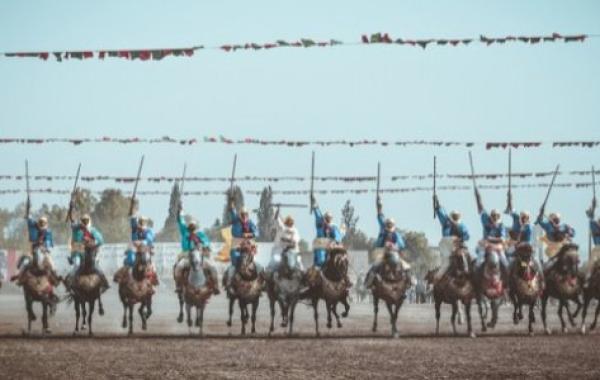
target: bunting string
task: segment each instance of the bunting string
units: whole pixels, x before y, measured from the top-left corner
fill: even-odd
[[[541,43],[570,42],[583,42],[587,39],[600,36],[596,34],[579,34],[565,35],[555,32],[548,35],[519,36],[511,35],[499,37],[489,37],[481,35],[477,38],[431,38],[423,39],[401,38],[392,38],[389,33],[362,34],[360,41],[346,42],[334,38],[316,40],[311,38],[302,38],[290,41],[281,39],[270,42],[262,43],[251,42],[226,44],[209,46],[199,45],[180,48],[140,49],[92,49],[61,51],[13,52],[0,53],[6,58],[35,58],[45,61],[53,57],[58,63],[68,60],[81,60],[114,58],[118,59],[146,61],[158,61],[168,57],[192,57],[199,50],[217,50],[229,53],[240,51],[248,51],[269,50],[277,48],[304,48],[382,44],[418,47],[425,49],[430,45],[454,47],[471,45],[475,43],[483,44],[487,46],[514,43],[521,43],[532,45]]]
[[[501,142],[448,141],[434,140],[403,140],[391,141],[370,139],[354,140],[272,140],[253,138],[233,139],[221,135],[219,136],[205,136],[201,138],[190,138],[178,139],[167,136],[159,138],[142,138],[138,137],[124,138],[109,137],[107,136],[95,138],[0,138],[0,144],[18,144],[35,145],[61,143],[68,143],[76,146],[84,144],[95,143],[130,144],[176,144],[180,145],[213,144],[270,146],[296,147],[315,146],[322,147],[341,146],[352,147],[371,146],[394,147],[424,146],[439,147],[456,147],[471,148],[475,146],[481,146],[488,150],[513,148],[517,149],[524,148],[538,148],[544,146],[555,148],[594,148],[600,146],[600,140],[562,141]]]
[[[294,176],[238,176],[235,181],[242,182],[270,182],[291,181],[300,182],[309,181],[312,177]],[[509,173],[492,173],[484,174],[480,173],[475,175],[467,174],[436,174],[436,178],[443,179],[448,179],[471,180],[474,176],[476,179],[493,180],[500,179],[509,177]],[[315,176],[313,180],[324,182],[376,182],[377,176]],[[137,177],[126,176],[122,177],[118,176],[100,175],[95,176],[80,176],[81,182],[112,181],[119,183],[134,183]],[[29,175],[30,180],[39,181],[49,181],[74,180],[76,176],[68,175]],[[544,171],[542,172],[519,172],[510,174],[511,178],[540,178],[554,176],[554,171]],[[434,174],[395,175],[386,177],[392,181],[413,180],[431,180]],[[140,180],[152,183],[156,183],[167,182],[172,183],[180,180],[182,177],[168,176],[152,176],[148,177],[140,177]],[[185,178],[186,181],[193,182],[230,182],[232,178],[226,177],[207,177],[191,176]],[[582,176],[591,176],[591,170],[573,170],[571,171],[557,172],[561,175]],[[21,181],[25,179],[25,175],[18,175],[0,174],[0,180],[11,181],[9,180]],[[600,176],[600,170],[595,170],[594,173]]]
[[[359,189],[315,189],[313,194],[360,194],[375,193],[377,189],[367,188]],[[386,193],[429,192],[433,191],[433,187],[423,186],[415,187],[387,188],[380,189],[380,192]],[[71,189],[36,188],[30,190],[31,193],[48,194],[57,194],[66,195],[71,194]],[[185,191],[182,195],[189,196],[226,195],[228,192],[221,190],[204,190],[202,191]],[[560,188],[588,188],[592,186],[592,182],[582,182],[580,183],[555,183],[553,187]],[[272,193],[278,195],[309,195],[311,190],[272,190]],[[472,186],[466,185],[462,186],[437,186],[435,190],[446,191],[461,191],[472,190]],[[550,183],[530,183],[528,184],[513,184],[511,188],[547,188]],[[138,191],[136,195],[170,195],[171,191],[157,190],[150,191]],[[505,184],[498,185],[479,185],[479,189],[496,190],[505,190],[509,186]],[[20,194],[26,192],[22,189],[0,189],[0,194]],[[249,195],[260,196],[264,190],[245,190],[244,193]],[[121,191],[126,195],[131,195],[131,191]],[[100,195],[103,191],[93,191],[94,194]]]

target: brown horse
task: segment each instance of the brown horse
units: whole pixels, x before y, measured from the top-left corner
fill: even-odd
[[[276,270],[269,274],[267,278],[267,292],[269,299],[271,321],[269,331],[270,335],[274,330],[275,306],[277,302],[281,311],[282,320],[281,325],[282,328],[288,327],[288,335],[293,334],[294,315],[295,309],[300,297],[300,292],[303,282],[304,275],[299,267],[290,265],[293,256],[290,248],[286,248],[281,254],[281,261]]]
[[[503,249],[502,244],[485,243],[484,261],[478,269],[474,273],[474,282],[481,323],[481,327],[483,332],[487,331],[487,328],[494,328],[498,319],[498,312],[499,306],[504,296],[507,285],[506,273],[502,269],[500,259],[500,253]],[[486,299],[489,300],[492,314],[491,319],[487,324],[485,322],[486,318],[483,309]]]
[[[46,334],[50,333],[48,321],[48,317],[54,315],[59,299],[54,293],[54,287],[59,284],[54,277],[42,264],[42,254],[40,248],[34,250],[32,257],[31,263],[23,273],[19,281],[23,287],[24,295],[28,317],[28,325],[27,334],[31,333],[32,322],[36,320],[36,316],[33,310],[33,302],[40,302],[43,310],[42,319],[42,332]]]
[[[395,263],[392,259],[393,252],[386,248],[384,251],[382,262],[379,272],[375,274],[373,285],[371,291],[373,296],[374,316],[372,331],[377,332],[377,319],[380,299],[385,302],[390,315],[391,333],[394,338],[398,337],[397,321],[398,313],[406,297],[406,291],[411,287],[411,280],[408,271],[404,269],[400,263]]]
[[[551,329],[547,327],[546,318],[546,311],[548,299],[552,297],[559,301],[559,305],[558,314],[560,319],[563,333],[567,331],[566,324],[563,317],[563,308],[567,308],[567,314],[572,327],[576,326],[574,320],[582,306],[579,296],[582,292],[583,284],[583,280],[582,276],[578,271],[579,258],[577,245],[569,243],[564,245],[556,255],[554,263],[544,270],[545,283],[546,285],[542,297],[542,309],[541,313],[544,328],[547,334],[551,334]],[[577,305],[577,309],[573,315],[569,312],[568,305],[569,300],[574,301]]]
[[[590,330],[594,330],[597,324],[598,316],[600,313],[600,261],[597,261],[592,269],[592,273],[588,281],[587,286],[583,291],[584,299],[582,315],[581,330],[582,334],[586,332],[586,328],[585,321],[587,313],[587,310],[592,299],[596,299],[598,304],[597,304],[595,312],[594,320],[590,326]]]
[[[241,334],[245,336],[246,330],[246,325],[251,318],[251,334],[256,333],[256,312],[259,305],[260,297],[265,286],[264,274],[258,270],[257,266],[254,261],[254,256],[256,252],[256,246],[251,240],[244,240],[239,247],[241,256],[238,270],[231,282],[231,289],[227,288],[228,280],[228,272],[223,277],[223,285],[227,290],[227,296],[229,299],[229,317],[227,322],[227,326],[232,327],[233,306],[237,298],[241,314]],[[248,305],[251,305],[251,317],[248,309]]]
[[[119,296],[122,303],[124,312],[122,323],[123,328],[128,328],[129,335],[133,334],[133,308],[135,304],[140,304],[138,311],[142,321],[142,329],[147,330],[147,319],[152,315],[152,297],[154,293],[154,287],[151,274],[149,270],[149,263],[144,260],[142,252],[137,251],[135,262],[131,271],[127,270],[118,271],[114,276],[114,280],[119,286]]]
[[[428,272],[425,277],[425,281],[433,285],[433,297],[435,305],[436,327],[436,334],[439,334],[439,322],[441,314],[441,304],[446,303],[452,305],[452,312],[451,319],[453,334],[457,335],[456,326],[456,319],[459,309],[459,301],[463,304],[465,312],[467,324],[468,335],[475,338],[475,334],[472,330],[471,317],[471,302],[476,296],[473,280],[473,268],[468,251],[464,246],[460,245],[455,247],[449,259],[450,263],[447,272],[440,277],[437,273],[439,269],[435,269]]]
[[[203,335],[203,320],[204,310],[209,299],[213,294],[215,290],[215,285],[214,280],[210,274],[207,264],[205,264],[200,252],[196,249],[189,253],[190,264],[188,269],[184,270],[183,276],[187,279],[182,285],[182,296],[185,301],[188,327],[192,327],[191,311],[192,307],[196,308],[196,313],[195,326],[199,328],[199,334]]]
[[[93,336],[92,323],[92,318],[94,311],[96,300],[99,304],[99,315],[104,314],[100,298],[103,291],[101,278],[94,270],[95,261],[98,247],[86,247],[79,274],[73,279],[68,279],[64,282],[70,284],[67,290],[69,291],[68,302],[73,301],[74,303],[76,318],[76,322],[73,334],[76,335],[79,331],[79,321],[82,313],[83,317],[82,330],[84,330],[87,316],[88,334]],[[86,304],[89,306],[86,311]]]
[[[327,259],[321,271],[313,267],[309,268],[307,272],[307,281],[309,288],[307,292],[303,294],[303,298],[307,298],[311,300],[314,312],[316,335],[320,336],[318,320],[318,302],[320,298],[325,301],[327,313],[327,328],[332,328],[332,314],[335,316],[338,328],[342,327],[339,316],[336,309],[338,303],[342,303],[346,307],[341,317],[347,317],[350,307],[347,301],[348,293],[348,285],[346,280],[349,264],[346,249],[342,246],[335,246],[327,249]]]
[[[544,285],[542,275],[533,258],[533,249],[531,245],[527,243],[520,243],[515,248],[514,260],[510,268],[509,283],[509,294],[513,304],[514,309],[513,314],[513,322],[516,326],[523,318],[522,305],[529,305],[529,319],[528,330],[530,335],[533,335],[533,324],[535,320],[534,308],[540,297]]]

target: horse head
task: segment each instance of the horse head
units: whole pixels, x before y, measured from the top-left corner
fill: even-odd
[[[85,245],[84,249],[84,253],[82,265],[82,273],[88,274],[93,272],[93,268],[95,264],[96,257],[98,249],[95,245]]]
[[[536,273],[532,270],[533,254],[533,248],[530,243],[522,242],[515,246],[515,260],[517,260],[516,271],[517,269],[517,275],[528,282],[532,281],[535,277]]]
[[[556,267],[560,274],[566,275],[577,276],[577,273],[579,262],[578,245],[572,243],[568,243],[563,245],[560,250],[557,254],[558,260]]]
[[[346,250],[343,246],[339,245],[335,245],[328,250],[328,254],[329,258],[326,267],[325,272],[331,276],[330,278],[334,280],[338,281],[344,278],[348,271],[349,264]]]

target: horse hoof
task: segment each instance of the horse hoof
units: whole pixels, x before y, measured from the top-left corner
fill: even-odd
[[[582,325],[580,329],[581,334],[584,335],[586,334],[586,326],[584,325]]]
[[[343,327],[341,323],[338,322],[337,324],[337,328],[342,328]]]
[[[256,334],[256,329],[252,328],[251,333],[252,334]]]
[[[232,322],[230,321],[226,321],[226,325],[229,327],[233,326],[232,325]]]
[[[590,326],[590,330],[594,330],[596,327],[596,323],[594,323]]]
[[[177,322],[180,323],[184,322],[183,321],[183,315],[179,315],[177,318]]]
[[[93,337],[94,335],[95,334],[91,331],[89,331],[88,334],[89,337]]]
[[[530,331],[529,334],[530,337],[533,337],[535,335],[533,331]]]
[[[485,326],[482,327],[482,332],[487,332],[487,327]]]
[[[552,334],[552,330],[550,328],[546,328],[545,331],[546,335],[550,335]]]
[[[32,322],[37,320],[37,318],[35,314],[31,314],[30,318],[30,322],[31,320]]]
[[[518,325],[519,321],[520,320],[516,317],[513,318],[513,323],[514,325]]]
[[[392,334],[392,338],[396,339],[399,338],[399,333],[397,332],[393,332]]]
[[[147,325],[146,324],[142,324],[142,330],[146,331],[147,329]]]
[[[341,313],[341,316],[344,318],[348,317],[349,313],[350,312],[345,311]]]
[[[372,332],[375,333],[377,332],[377,327],[375,326],[372,327]]]
[[[469,337],[471,338],[475,338],[478,336],[474,333],[476,332],[470,332]]]
[[[122,327],[123,329],[127,328],[127,324],[126,321],[123,321],[122,323]]]
[[[102,316],[105,314],[103,307],[100,307],[99,310],[99,315]]]
[[[329,329],[333,328],[332,327],[332,324],[331,323],[327,323],[326,327]]]
[[[50,329],[46,328],[47,329],[43,329],[43,331],[42,331],[44,335],[48,335],[52,333]]]
[[[129,331],[128,334],[128,336],[131,336],[129,337],[133,336],[133,332],[131,331]]]
[[[86,326],[84,325],[82,325],[81,330],[84,331],[86,330]]]
[[[565,327],[562,328],[562,333],[568,333],[568,329]]]

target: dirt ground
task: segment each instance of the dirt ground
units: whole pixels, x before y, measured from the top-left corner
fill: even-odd
[[[542,333],[541,323],[537,323],[535,337],[527,337],[525,324],[514,326],[511,319],[511,309],[507,306],[502,307],[499,325],[487,334],[480,333],[479,317],[474,313],[474,327],[479,336],[474,339],[465,337],[466,326],[459,326],[460,337],[450,336],[449,308],[442,309],[441,337],[432,336],[435,324],[432,305],[404,305],[399,316],[400,339],[389,338],[389,319],[385,307],[380,307],[379,330],[375,335],[370,331],[373,314],[372,307],[369,303],[353,304],[349,317],[342,320],[343,328],[326,329],[322,304],[321,309],[321,338],[315,338],[311,309],[303,305],[297,308],[296,334],[289,339],[279,327],[271,338],[266,335],[269,320],[267,299],[263,297],[259,310],[256,334],[240,337],[239,310],[235,310],[233,328],[225,326],[226,310],[225,297],[221,295],[211,301],[205,314],[204,337],[199,337],[196,330],[176,322],[178,303],[171,289],[161,288],[155,298],[154,313],[148,323],[148,331],[141,331],[138,314],[134,320],[134,335],[130,338],[120,326],[122,311],[114,288],[104,296],[106,315],[94,317],[94,337],[88,338],[86,333],[73,337],[74,315],[71,305],[61,304],[50,323],[53,334],[41,336],[41,323],[36,321],[29,338],[22,335],[26,322],[22,295],[17,291],[2,287],[0,294],[0,372],[2,378],[161,378],[285,378],[289,379],[322,378],[499,378],[600,378],[600,335],[596,331],[582,337],[574,327],[566,334],[560,333],[555,307],[549,311],[549,323],[555,333],[549,337]]]

